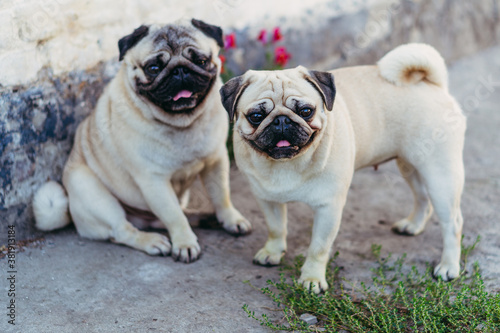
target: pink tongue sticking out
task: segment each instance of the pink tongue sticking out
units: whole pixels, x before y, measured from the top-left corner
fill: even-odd
[[[175,101],[179,100],[181,98],[188,98],[192,96],[192,92],[191,92],[187,90],[182,90],[172,99]]]
[[[286,147],[290,146],[290,143],[286,140],[282,140],[280,141],[275,145],[278,147]]]

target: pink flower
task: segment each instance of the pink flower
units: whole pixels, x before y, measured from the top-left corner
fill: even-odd
[[[219,57],[221,61],[221,73],[224,73],[225,72],[225,68],[224,65],[226,61],[226,57],[224,55],[220,54]]]
[[[236,37],[235,33],[228,34],[230,35],[225,36],[225,41],[224,45],[225,49],[235,48],[236,46]]]
[[[291,57],[291,54],[288,53],[285,47],[281,46],[280,47],[276,47],[275,52],[275,62],[278,66],[285,67]]]
[[[279,41],[283,39],[283,36],[279,27],[275,27],[273,31],[273,42],[275,42]]]
[[[264,29],[262,29],[259,34],[258,39],[264,46],[267,42],[267,31]]]

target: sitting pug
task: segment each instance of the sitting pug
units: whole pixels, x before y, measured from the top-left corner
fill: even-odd
[[[164,26],[142,26],[119,41],[119,59],[123,62],[118,73],[103,92],[94,111],[78,127],[72,151],[64,169],[63,183],[68,195],[58,183],[48,182],[35,195],[33,203],[37,227],[42,230],[51,230],[69,224],[68,209],[80,235],[92,239],[109,239],[114,242],[124,244],[152,255],[171,253],[174,258],[187,263],[196,260],[200,254],[200,247],[183,211],[188,201],[189,189],[195,179],[200,175],[215,208],[216,216],[228,233],[245,234],[251,230],[250,224],[233,206],[230,200],[229,181],[229,161],[225,144],[228,130],[228,120],[218,92],[222,84],[219,76],[221,64],[217,54],[223,44],[222,29],[194,19],[190,21]],[[170,241],[161,234],[141,231],[131,224],[130,219],[153,215],[168,230]]]
[[[377,65],[345,68],[326,72],[310,71],[303,67],[279,71],[250,71],[227,82],[221,89],[223,103],[231,118],[235,118],[234,149],[237,165],[247,176],[267,221],[269,234],[266,244],[255,256],[254,261],[262,265],[277,265],[286,250],[287,219],[286,206],[287,202],[302,201],[314,209],[312,239],[299,281],[315,292],[329,288],[325,279],[325,270],[332,244],[338,232],[348,190],[355,170],[395,159],[415,198],[415,205],[411,214],[394,225],[394,231],[415,236],[422,232],[434,209],[441,222],[444,244],[441,261],[434,270],[434,274],[448,280],[456,278],[459,274],[460,245],[463,220],[460,208],[460,201],[464,183],[464,169],[462,156],[466,120],[454,98],[448,92],[447,71],[444,61],[435,49],[425,44],[408,44],[396,48],[381,59]]]

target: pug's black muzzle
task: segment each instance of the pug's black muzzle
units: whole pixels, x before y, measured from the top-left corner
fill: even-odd
[[[216,76],[216,72],[213,73],[209,72],[204,73],[198,70],[193,70],[187,66],[178,66],[169,70],[165,70],[152,82],[148,84],[137,83],[139,93],[145,97],[165,111],[170,113],[189,112],[195,109],[204,99],[212,86]],[[176,99],[175,97],[182,91],[186,91],[190,93],[189,97],[185,96]]]
[[[292,121],[288,116],[281,115],[274,118],[273,122],[266,127],[255,141],[252,141],[253,146],[259,150],[267,154],[274,159],[291,158],[298,154],[300,150],[310,142],[312,138],[304,128],[299,124]]]

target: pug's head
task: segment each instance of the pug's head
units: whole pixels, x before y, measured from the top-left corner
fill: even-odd
[[[221,64],[218,54],[220,49],[223,45],[222,28],[193,19],[191,21],[179,22],[163,26],[155,25],[138,27],[132,34],[126,36],[119,40],[119,60],[123,60],[128,81],[135,94],[156,106],[153,116],[160,120],[174,116],[187,116],[195,112],[198,106],[203,103],[215,82],[220,71]]]
[[[310,71],[300,65],[296,68],[278,71],[248,71],[243,75],[229,80],[220,90],[223,105],[228,112],[231,120],[235,119],[234,128],[237,134],[255,150],[276,160],[281,159],[291,159],[306,151],[310,147],[317,135],[326,125],[326,112],[332,111],[335,95],[334,76],[327,72]]]

